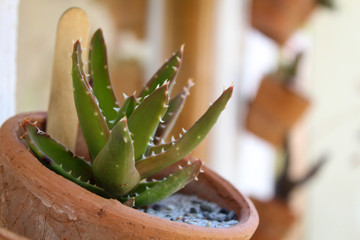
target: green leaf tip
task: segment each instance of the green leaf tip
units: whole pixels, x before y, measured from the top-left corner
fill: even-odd
[[[192,80],[190,79],[187,84],[180,93],[170,100],[168,109],[163,117],[163,121],[157,129],[154,139],[154,144],[158,144],[161,140],[165,140],[171,131],[175,124],[184,106],[187,97],[190,93],[190,89],[194,84]]]
[[[109,140],[104,147],[99,153],[93,162],[93,170],[96,181],[110,193],[117,196],[121,196],[129,192],[137,185],[140,180],[140,176],[135,167],[134,150],[133,143],[130,132],[128,128],[126,119],[124,116],[114,127],[111,132]]]
[[[109,128],[112,127],[111,121],[115,119],[117,115],[117,113],[114,109],[119,107],[117,100],[112,89],[109,72],[107,58],[106,47],[101,29],[98,29],[94,34],[91,40],[89,52],[89,62],[90,82],[92,82],[93,91],[99,103],[99,107],[102,111],[102,113],[106,119]]]
[[[180,69],[182,63],[183,57],[184,45],[182,45],[180,49],[175,53],[174,53],[172,57],[163,64],[160,68],[151,78],[145,85],[139,95],[140,98],[143,99],[154,91],[158,85],[162,85],[167,81],[169,81],[169,93],[171,93],[173,87],[176,81],[176,76]]]
[[[206,137],[217,120],[232,95],[233,87],[231,86],[223,92],[221,96],[213,103],[203,115],[180,139],[176,141],[164,152],[158,154],[154,156],[150,156],[142,159],[136,162],[136,167],[140,174],[141,178],[146,178],[166,167],[174,163],[183,158],[198,146],[202,140]]]
[[[152,139],[153,135],[161,120],[161,115],[163,111],[167,108],[166,102],[168,101],[168,83],[166,83],[155,90],[142,101],[132,113],[128,120],[128,125],[134,141],[135,157],[136,160],[141,159],[147,148],[149,143]]]
[[[75,104],[81,129],[83,134],[91,156],[93,160],[102,148],[103,148],[109,137],[110,132],[108,128],[104,117],[98,105],[98,102],[92,91],[91,87],[86,79],[85,75],[83,72],[83,64],[81,58],[81,46],[79,41],[77,41],[74,46],[73,56],[72,57],[73,61],[72,72]]]

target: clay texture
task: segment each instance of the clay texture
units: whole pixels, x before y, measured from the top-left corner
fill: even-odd
[[[46,113],[41,113],[19,114],[5,122],[0,131],[0,192],[1,196],[0,215],[0,223],[8,229],[31,239],[154,239],[237,239],[241,240],[250,239],[258,224],[258,215],[252,203],[238,192],[233,186],[205,166],[205,173],[201,174],[198,181],[188,185],[182,192],[186,194],[195,194],[204,199],[212,201],[223,207],[233,210],[238,216],[239,224],[232,227],[219,229],[194,226],[189,224],[174,222],[156,217],[125,206],[116,200],[103,198],[92,193],[69,181],[44,167],[26,148],[18,138],[21,134],[19,124],[25,117],[29,117],[33,120],[39,121],[40,126],[45,127]]]

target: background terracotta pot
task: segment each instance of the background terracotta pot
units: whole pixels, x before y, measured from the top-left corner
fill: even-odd
[[[254,240],[279,240],[283,239],[290,229],[295,222],[296,219],[290,208],[283,201],[276,199],[269,201],[260,201],[255,199],[251,199],[258,210],[259,216],[261,220],[258,228],[255,233],[251,239]]]
[[[0,216],[2,223],[6,228],[32,239],[250,239],[258,224],[258,215],[252,203],[238,192],[235,188],[208,168],[204,167],[205,173],[199,176],[199,181],[188,185],[183,192],[187,194],[196,194],[200,197],[215,202],[221,206],[235,211],[238,216],[239,224],[228,228],[206,228],[178,222],[174,222],[156,217],[125,206],[116,200],[102,198],[65,179],[43,166],[26,148],[19,140],[21,133],[19,126],[24,117],[29,117],[44,126],[46,117],[45,113],[34,113],[32,114],[21,114],[14,117],[5,122],[0,131],[0,191],[1,195]]]
[[[251,17],[251,22],[252,26],[271,38],[280,44],[284,44],[293,33],[297,29],[303,24],[310,15],[317,5],[316,0],[252,0]]]
[[[283,146],[285,138],[289,130],[302,115],[309,106],[308,100],[279,82],[273,75],[267,75],[262,81],[259,87],[257,94],[254,99],[250,104],[246,122],[246,128],[250,131],[262,138],[277,146]]]

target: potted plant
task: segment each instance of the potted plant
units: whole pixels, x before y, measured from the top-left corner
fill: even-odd
[[[258,216],[251,202],[226,181],[196,160],[187,156],[206,136],[224,108],[232,93],[232,87],[228,88],[190,129],[168,143],[164,142],[179,113],[191,87],[191,83],[171,100],[169,96],[182,60],[183,48],[173,55],[155,74],[147,83],[138,95],[125,96],[125,103],[120,108],[112,91],[107,67],[106,50],[101,31],[99,29],[92,38],[89,55],[89,76],[85,73],[81,57],[80,41],[75,42],[72,57],[72,72],[74,96],[79,121],[86,145],[81,141],[78,150],[87,146],[89,162],[73,153],[42,130],[46,124],[46,113],[30,113],[20,114],[10,119],[0,128],[0,152],[1,192],[2,196],[0,216],[5,226],[11,230],[33,239],[229,239],[250,239],[258,224]],[[170,221],[150,215],[133,208],[145,206],[166,197],[182,188],[194,179],[198,180],[187,185],[182,191],[216,203],[222,207],[232,210],[237,214],[238,224],[227,228],[208,228]],[[157,173],[153,182],[148,179]],[[159,181],[164,175],[168,178]],[[204,174],[197,175],[204,169]]]
[[[302,95],[293,89],[292,84],[297,71],[297,67],[301,57],[299,54],[294,61],[294,62],[288,65],[281,65],[276,72],[266,75],[261,82],[255,98],[250,102],[246,120],[246,129],[277,147],[284,145],[285,139],[290,129],[305,112],[309,105],[309,101]]]
[[[272,199],[265,201],[254,198],[252,200],[258,211],[261,221],[257,230],[251,239],[256,240],[280,240],[284,238],[294,224],[298,221],[298,217],[290,206],[290,196],[295,190],[307,183],[316,176],[323,167],[326,162],[326,158],[324,156],[319,160],[301,177],[296,179],[290,175],[290,166],[293,161],[291,155],[289,140],[287,139],[282,149],[282,153],[279,158],[281,167],[275,185],[275,194]]]
[[[275,41],[280,45],[284,44],[295,31],[297,29],[302,25],[315,9],[319,6],[324,6],[332,9],[334,6],[333,0],[253,0],[251,8],[251,25],[255,28]]]

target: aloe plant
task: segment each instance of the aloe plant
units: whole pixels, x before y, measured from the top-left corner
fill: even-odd
[[[128,205],[138,207],[153,203],[170,195],[182,188],[188,183],[195,179],[201,170],[202,163],[199,159],[190,162],[185,166],[180,166],[177,172],[163,180],[147,181],[149,177],[170,165],[176,163],[188,154],[204,139],[215,123],[232,95],[233,87],[229,87],[209,108],[203,115],[188,131],[184,130],[177,140],[173,136],[169,142],[165,142],[182,108],[192,85],[191,81],[180,93],[173,98],[169,97],[182,62],[183,54],[183,47],[178,51],[167,61],[163,65],[145,85],[138,95],[125,96],[124,104],[120,106],[112,90],[106,54],[106,47],[100,28],[92,37],[89,54],[89,74],[85,73],[81,57],[81,46],[78,40],[74,45],[72,59],[72,71],[74,98],[80,126],[91,157],[89,162],[71,152],[50,136],[37,128],[36,124],[26,119],[21,125],[24,131],[23,137],[34,154],[45,166],[57,173],[94,193],[107,198],[115,198]]]

